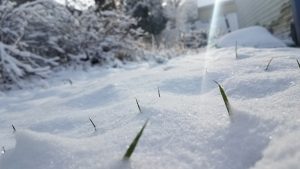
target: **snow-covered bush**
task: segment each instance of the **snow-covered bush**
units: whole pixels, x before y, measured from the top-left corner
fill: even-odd
[[[178,46],[188,48],[197,48],[201,47],[206,46],[207,40],[208,24],[203,23],[198,20],[197,5],[197,0],[188,0],[184,1],[180,0],[165,0],[163,5],[165,16],[169,19],[165,29],[161,34],[161,38],[164,39],[165,45],[169,47],[173,47]]]
[[[76,41],[80,41],[81,43],[79,47],[82,53],[77,53],[80,55],[84,54],[85,58],[79,57],[75,57],[82,60],[89,59],[93,62],[114,61],[116,58],[122,61],[125,60],[138,60],[137,53],[142,52],[141,48],[143,47],[141,41],[139,40],[143,33],[140,29],[136,30],[132,28],[136,23],[135,19],[130,18],[124,15],[120,12],[114,11],[103,11],[99,14],[95,15],[93,10],[87,10],[82,15],[77,18],[78,24],[80,28],[80,32],[76,32],[83,36],[76,36]]]
[[[167,21],[162,5],[162,0],[127,0],[126,3],[125,8],[128,14],[138,19],[137,26],[141,28],[146,32],[150,33],[151,35],[158,36],[165,28]]]
[[[0,30],[1,28],[0,37],[0,83],[15,83],[19,84],[19,81],[26,76],[31,75],[37,75],[43,77],[49,70],[50,66],[54,66],[57,65],[56,59],[59,59],[55,56],[51,57],[44,57],[40,55],[44,50],[42,42],[45,42],[41,39],[39,44],[35,39],[35,41],[31,41],[29,34],[25,34],[33,27],[28,25],[30,22],[24,18],[32,16],[33,15],[28,15],[29,11],[24,10],[30,6],[21,6],[18,8],[14,8],[15,4],[9,1],[4,0],[0,6]],[[34,36],[33,31],[31,36]]]
[[[38,75],[42,77],[54,66],[65,64],[76,63],[100,64],[105,62],[108,63],[117,64],[125,60],[138,60],[137,55],[142,55],[141,44],[139,39],[142,35],[142,31],[131,29],[136,24],[136,20],[124,15],[121,11],[113,10],[95,12],[95,8],[90,8],[84,11],[74,11],[70,8],[59,4],[52,0],[38,0],[22,4],[18,6],[8,0],[4,0],[0,5],[0,67],[0,83],[17,83],[22,79],[31,75]]]

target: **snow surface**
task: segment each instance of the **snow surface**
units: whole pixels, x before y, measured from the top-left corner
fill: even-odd
[[[125,68],[111,69],[90,69],[86,72],[75,70],[61,72],[44,87],[4,93],[0,93],[0,146],[5,148],[0,157],[0,169],[7,169],[161,169],[165,168],[174,169],[197,169],[201,168],[214,169],[277,169],[281,168],[290,169],[295,169],[299,167],[300,149],[299,139],[300,119],[299,108],[300,94],[300,71],[296,61],[299,57],[299,49],[286,48],[268,49],[240,48],[238,51],[239,59],[235,59],[235,48],[230,48],[212,50],[207,55],[203,50],[197,54],[179,57],[161,65],[149,64],[129,65]],[[122,158],[128,146],[147,119],[150,120],[133,155],[129,161],[123,161]],[[228,116],[217,86],[212,80],[216,80],[224,86],[234,111],[231,121]],[[93,120],[97,127],[96,133],[89,121],[89,116]],[[274,58],[267,72],[264,70],[270,58]],[[135,102],[137,97],[142,110],[141,114],[138,109]],[[15,126],[17,130],[14,134],[10,124]],[[162,96],[159,98],[157,92],[158,85]]]
[[[252,27],[244,28],[225,35],[218,40],[217,42],[217,46],[220,47],[231,47],[236,46],[236,42],[238,46],[246,47],[265,48],[275,48],[286,47],[286,46],[283,42],[272,35],[270,34],[268,30],[262,27],[258,26],[254,26]]]

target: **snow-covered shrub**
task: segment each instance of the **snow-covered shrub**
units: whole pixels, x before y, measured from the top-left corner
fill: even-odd
[[[164,39],[165,45],[171,47],[178,46],[188,48],[197,48],[201,47],[206,46],[207,40],[208,24],[203,23],[198,20],[197,5],[197,0],[188,0],[184,1],[178,0],[165,0],[163,5],[165,16],[169,19],[165,29],[160,36]]]
[[[78,24],[80,28],[78,34],[82,35],[76,37],[76,41],[80,41],[81,43],[79,47],[82,53],[77,53],[80,55],[84,54],[85,58],[79,57],[75,57],[82,60],[89,59],[93,62],[101,62],[106,61],[110,62],[115,61],[116,58],[121,61],[128,60],[138,60],[141,54],[142,50],[142,44],[140,40],[139,40],[143,33],[140,29],[136,30],[132,28],[136,23],[135,19],[130,18],[126,16],[120,12],[116,11],[103,11],[99,14],[95,14],[93,10],[87,10],[82,15],[77,18]]]
[[[92,8],[82,11],[72,11],[71,8],[61,5],[52,0],[37,0],[33,2],[28,2],[17,6],[8,0],[4,0],[0,5],[0,67],[0,83],[17,83],[22,79],[31,75],[38,75],[43,77],[53,66],[72,63],[84,63],[95,64],[108,63],[117,64],[125,60],[138,60],[138,55],[143,55],[139,39],[142,35],[142,31],[131,29],[136,24],[136,20],[124,15],[121,11],[112,10],[97,12]]]
[[[164,13],[162,5],[162,0],[128,0],[126,1],[125,10],[126,8],[128,14],[138,19],[137,26],[141,28],[152,35],[156,36],[160,34],[164,29],[166,25],[167,21],[167,19]]]
[[[30,28],[24,17],[28,13],[26,13],[23,7],[18,8],[14,8],[14,3],[9,2],[4,0],[0,6],[0,31],[1,29],[0,36],[0,83],[15,83],[19,84],[19,81],[26,76],[31,75],[37,75],[43,77],[49,70],[50,66],[54,66],[57,65],[56,59],[59,59],[56,57],[42,57],[38,52],[34,52],[34,47],[30,47],[30,42],[28,43],[25,41],[29,40],[25,34],[27,28]],[[28,50],[30,48],[33,50]]]
[[[180,38],[182,45],[186,48],[190,48],[194,49],[204,47],[207,45],[207,36],[206,32],[198,31],[188,31],[190,32],[183,33],[181,34],[181,38]]]

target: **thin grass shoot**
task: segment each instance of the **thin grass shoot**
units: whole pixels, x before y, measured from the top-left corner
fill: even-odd
[[[136,102],[138,108],[140,113],[142,113],[142,111],[138,101],[137,98],[135,98]]]
[[[136,147],[141,137],[146,126],[148,122],[148,119],[144,124],[140,131],[139,131],[134,139],[131,143],[123,157],[123,160],[129,160],[131,156],[135,150]]]
[[[161,97],[160,90],[159,86],[158,88],[157,86],[158,92],[159,99]]]
[[[265,69],[266,72],[267,70],[268,72],[270,65],[274,58],[271,58],[268,63]]]
[[[16,131],[16,129],[14,125],[12,123],[13,133],[17,132]]]
[[[238,42],[236,40],[235,47],[235,56],[237,60],[238,58]]]
[[[94,128],[95,132],[97,131],[97,128],[95,124],[91,118],[89,118],[90,121]]]

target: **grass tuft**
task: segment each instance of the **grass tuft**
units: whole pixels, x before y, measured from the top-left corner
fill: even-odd
[[[296,59],[296,60],[298,64],[299,70],[300,68],[300,64],[298,59]]]
[[[14,125],[12,123],[13,133],[17,132],[16,131],[16,129]]]
[[[265,69],[265,71],[268,71],[269,67],[271,63],[274,58],[271,58],[268,63]]]
[[[73,81],[70,79],[65,79],[63,80],[65,84],[66,81],[68,83],[72,86],[73,85]]]
[[[67,79],[67,80],[71,86],[72,84],[73,86],[73,81],[71,79]]]
[[[142,111],[138,101],[137,98],[135,98],[136,102],[138,108],[140,113],[142,113]]]
[[[219,89],[219,90],[221,94],[227,110],[229,117],[231,117],[232,113],[231,107],[227,96],[222,86],[216,81],[213,81],[218,85]]]
[[[161,97],[160,90],[159,86],[157,89],[158,89],[158,93],[159,99]]]
[[[89,118],[90,121],[94,128],[95,132],[97,131],[96,125],[95,124],[91,118]]]
[[[142,136],[144,130],[148,122],[148,119],[144,124],[143,126],[134,139],[127,150],[123,157],[124,160],[129,160],[137,145],[141,136]]]

